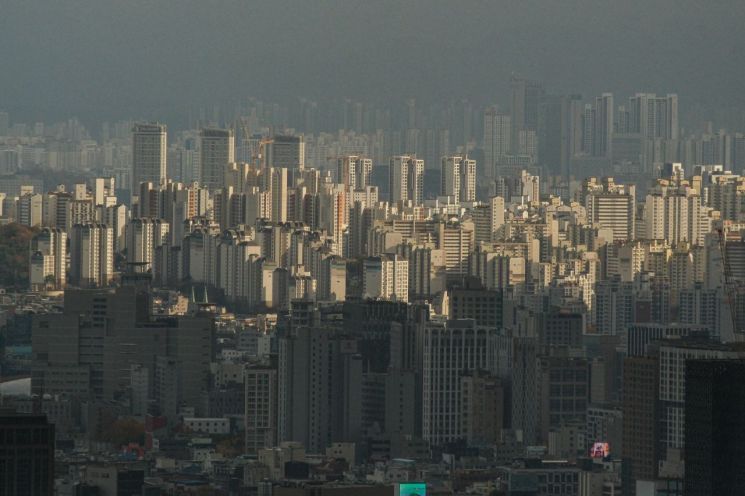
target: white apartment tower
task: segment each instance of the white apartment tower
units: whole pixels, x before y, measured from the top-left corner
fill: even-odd
[[[389,187],[390,201],[393,203],[401,201],[404,202],[410,201],[417,205],[422,203],[423,199],[423,188],[424,160],[418,159],[414,156],[407,155],[393,156],[390,161],[389,172]]]
[[[114,232],[112,228],[103,224],[90,223],[88,224],[77,224],[72,227],[70,247],[70,275],[72,284],[86,288],[108,286],[114,278]]]
[[[475,201],[476,193],[476,161],[460,156],[442,157],[441,168],[441,195],[453,197],[456,202],[471,202]]]
[[[372,171],[372,160],[364,157],[353,155],[342,156],[337,158],[337,182],[347,187],[354,189],[362,189],[370,185],[370,178]]]

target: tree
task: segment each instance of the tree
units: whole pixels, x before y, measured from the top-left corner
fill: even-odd
[[[144,424],[133,418],[120,418],[114,421],[109,428],[105,429],[101,436],[103,441],[108,442],[116,446],[122,446],[131,443],[135,443],[144,444]]]
[[[0,285],[8,287],[24,288],[28,286],[29,274],[29,247],[31,239],[39,230],[15,223],[0,226]]]

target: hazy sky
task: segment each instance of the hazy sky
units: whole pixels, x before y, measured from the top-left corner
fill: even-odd
[[[626,94],[637,90],[680,93],[681,106],[712,106],[720,111],[730,105],[745,110],[745,28],[745,0],[700,1],[592,1],[572,0],[452,1],[299,0],[0,0],[0,107],[10,110],[17,119],[54,118],[76,115],[88,120],[147,116],[251,95],[272,100],[303,96],[319,99],[346,96],[366,101],[399,100],[413,96],[424,102],[436,99],[468,98],[476,102],[505,102],[509,75],[513,71],[544,82],[551,92],[579,92],[587,96],[604,91]]]

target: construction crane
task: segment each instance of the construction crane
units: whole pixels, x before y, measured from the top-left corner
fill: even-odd
[[[742,332],[738,327],[737,306],[738,287],[733,277],[729,261],[727,256],[726,243],[726,234],[723,228],[717,229],[719,240],[719,246],[721,254],[723,271],[724,285],[724,297],[730,309],[730,313],[733,331],[736,337]]]

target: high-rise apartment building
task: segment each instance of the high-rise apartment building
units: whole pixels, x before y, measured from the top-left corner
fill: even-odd
[[[710,223],[700,196],[697,191],[690,188],[678,188],[659,186],[647,194],[644,211],[645,237],[650,240],[667,240],[672,246],[684,241],[694,245],[704,244],[703,234],[710,232]]]
[[[129,263],[134,263],[146,265],[146,270],[150,269],[154,275],[157,272],[155,255],[156,249],[168,241],[169,233],[169,224],[161,219],[147,218],[136,218],[132,219],[127,226],[126,239],[127,259]]]
[[[367,186],[371,185],[370,179],[372,171],[372,161],[371,159],[355,155],[349,155],[337,158],[337,171],[336,182],[353,189],[363,189]]]
[[[629,99],[629,132],[639,134],[644,138],[651,139],[658,138],[675,140],[679,139],[678,106],[678,98],[676,94],[669,94],[665,96],[658,96],[654,94],[639,93]]]
[[[633,240],[635,235],[636,204],[635,199],[635,186],[616,184],[612,178],[604,178],[601,183],[595,178],[589,178],[583,185],[583,199],[587,212],[588,221],[594,225],[604,227],[611,230],[613,234],[613,241],[626,241]]]
[[[64,230],[57,228],[44,228],[31,240],[29,272],[29,280],[32,290],[39,290],[49,287],[56,289],[62,289],[66,286],[67,234]]]
[[[265,169],[265,174],[269,182],[265,190],[270,193],[271,201],[271,206],[270,217],[273,222],[286,222],[288,219],[288,168],[278,168],[274,167],[270,169]]]
[[[73,226],[70,238],[70,273],[71,283],[79,287],[96,287],[107,286],[112,282],[114,275],[114,234],[112,228],[103,224],[91,223],[87,224],[77,224]]]
[[[212,191],[222,188],[225,184],[225,178],[228,164],[234,162],[234,155],[235,141],[233,131],[229,129],[201,129],[200,136],[201,175],[200,184]]]
[[[42,224],[43,216],[43,196],[40,194],[31,192],[22,195],[17,199],[16,214],[16,221],[20,224],[30,227],[40,226]]]
[[[390,201],[394,203],[400,201],[405,202],[410,201],[416,204],[422,204],[423,197],[424,160],[418,159],[415,156],[403,155],[391,157],[389,168],[389,187]]]
[[[167,129],[165,125],[159,124],[138,123],[133,126],[132,131],[132,169],[130,190],[132,194],[139,191],[139,185],[143,182],[151,182],[157,185],[166,180],[167,148]]]
[[[441,183],[440,194],[443,196],[449,196],[453,198],[455,202],[473,202],[476,198],[476,161],[460,156],[450,156],[441,158]]]
[[[404,302],[408,301],[409,285],[409,261],[397,255],[385,255],[366,259],[363,263],[363,297],[367,298],[391,300]]]

